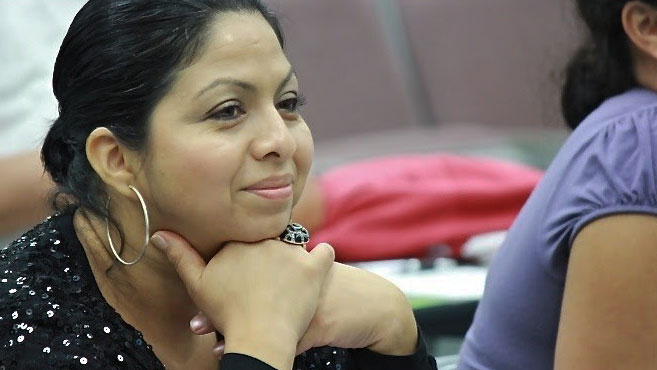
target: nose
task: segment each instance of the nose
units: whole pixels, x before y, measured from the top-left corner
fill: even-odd
[[[289,160],[296,151],[297,145],[288,125],[276,109],[273,107],[264,113],[257,128],[255,138],[252,142],[251,149],[252,156],[257,160],[262,160],[270,158],[274,158],[283,161]]]

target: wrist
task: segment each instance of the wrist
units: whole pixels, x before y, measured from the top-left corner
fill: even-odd
[[[225,346],[224,353],[237,353],[250,356],[268,364],[278,370],[290,370],[292,367],[296,350],[297,341],[293,335],[289,335],[285,330],[280,331],[276,330],[255,330],[246,328],[238,331],[231,331],[225,334]]]
[[[411,306],[403,295],[401,297],[387,314],[385,318],[381,320],[376,341],[366,348],[370,350],[385,355],[402,356],[406,356],[414,354],[417,348],[418,338],[417,324]]]

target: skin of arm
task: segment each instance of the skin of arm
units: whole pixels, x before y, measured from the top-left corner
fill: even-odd
[[[417,342],[417,327],[412,309],[403,292],[392,283],[373,273],[335,262],[325,281],[324,286],[315,315],[297,349],[298,354],[313,347],[330,346],[345,348],[366,348],[385,355],[407,356],[415,353]]]
[[[568,268],[555,356],[555,370],[655,369],[657,365],[657,216],[626,214],[606,217],[595,221],[585,227],[578,235],[573,243]]]
[[[8,156],[0,159],[0,216],[0,236],[15,234],[32,225],[46,216],[51,210],[47,201],[48,193],[53,190],[53,184],[44,172],[38,151],[34,151]]]
[[[412,308],[403,293],[390,282],[372,273],[335,262],[327,276],[315,315],[304,335],[297,345],[296,355],[314,347],[329,346],[345,348],[366,348],[384,355],[407,356],[416,352],[418,340],[417,326]],[[202,312],[190,322],[191,331],[198,335],[213,333],[216,329],[206,315]],[[213,351],[217,357],[223,354],[224,342],[219,342]],[[248,342],[248,335],[243,342]]]

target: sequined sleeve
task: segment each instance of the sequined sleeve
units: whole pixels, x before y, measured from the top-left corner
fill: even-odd
[[[384,355],[365,349],[358,349],[352,350],[352,355],[358,370],[395,370],[399,369],[412,370],[437,370],[437,366],[435,358],[428,354],[424,337],[420,328],[418,326],[418,341],[416,351],[414,354],[407,356],[400,356]]]
[[[119,317],[103,299],[90,273],[79,261],[52,220],[48,220],[23,236],[0,252],[0,369],[163,369],[138,332],[120,321]]]

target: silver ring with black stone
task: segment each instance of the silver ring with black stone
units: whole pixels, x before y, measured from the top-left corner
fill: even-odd
[[[310,239],[310,235],[307,229],[301,225],[297,223],[292,223],[287,225],[286,229],[279,235],[278,240],[288,243],[288,244],[299,245],[306,249],[306,246]]]

